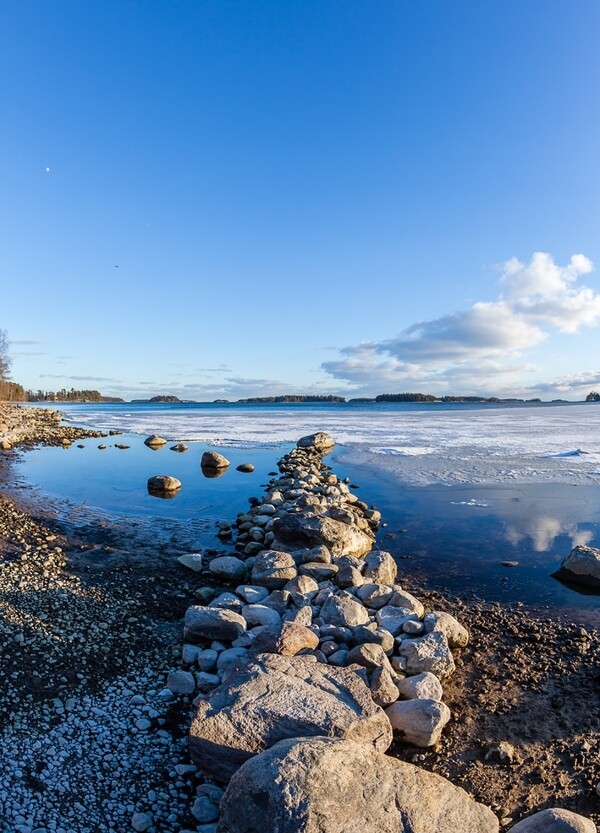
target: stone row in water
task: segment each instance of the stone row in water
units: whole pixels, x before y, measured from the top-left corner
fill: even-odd
[[[365,833],[497,833],[500,824],[493,812],[441,777],[385,755],[394,738],[419,747],[434,746],[451,714],[443,699],[443,682],[455,669],[453,652],[467,646],[469,633],[454,617],[444,612],[426,611],[422,603],[397,582],[397,566],[389,553],[372,549],[380,515],[361,501],[323,464],[322,455],[333,447],[333,439],[322,433],[305,438],[279,462],[280,477],[271,481],[261,501],[254,501],[249,512],[238,515],[236,549],[241,557],[229,555],[200,559],[205,573],[235,587],[204,604],[191,606],[185,615],[183,659],[191,670],[173,672],[166,683],[172,690],[197,695],[189,739],[190,756],[207,778],[229,786],[211,797],[205,784],[192,809],[202,833],[247,833],[295,830],[318,833],[361,829]],[[544,831],[593,831],[595,826],[563,827],[581,818],[558,810],[558,822],[544,820]],[[534,817],[512,828],[517,833],[538,829]]]

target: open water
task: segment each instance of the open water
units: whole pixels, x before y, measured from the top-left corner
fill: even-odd
[[[565,586],[549,576],[576,543],[600,547],[600,406],[595,403],[509,406],[418,404],[184,405],[119,403],[59,406],[71,422],[95,428],[124,430],[124,436],[106,438],[107,450],[98,451],[99,440],[82,441],[84,448],[42,448],[27,454],[17,469],[18,478],[67,514],[72,522],[96,515],[144,526],[154,535],[167,528],[192,548],[215,544],[215,522],[220,519],[232,520],[251,495],[259,496],[279,458],[304,434],[326,429],[338,443],[328,460],[338,475],[350,477],[362,499],[382,510],[386,525],[379,533],[379,545],[397,556],[407,588],[411,582],[492,600],[519,602],[556,609],[600,612],[600,596]],[[171,474],[183,481],[183,489],[170,501],[148,495],[145,482],[153,474]],[[233,463],[221,478],[207,479],[199,468],[201,453],[208,448],[219,448]],[[146,447],[142,440],[152,432],[164,436],[170,443],[157,452]],[[251,475],[235,471],[239,462],[253,462],[257,470]],[[187,440],[190,449],[181,455],[170,450],[170,444]],[[116,441],[130,445],[126,451],[115,448]],[[502,566],[503,561],[519,562],[517,567]]]

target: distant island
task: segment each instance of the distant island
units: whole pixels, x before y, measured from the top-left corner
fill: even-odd
[[[194,400],[182,400],[178,397],[174,395],[158,395],[147,399],[135,399],[131,400],[131,404],[165,403],[176,404],[196,404]]]
[[[46,391],[40,390],[36,391],[28,390],[25,393],[22,401],[38,402],[124,402],[123,398],[105,396],[96,390],[79,390],[72,388],[68,390],[64,388],[57,391]]]
[[[238,404],[282,403],[318,403],[320,402],[329,403],[333,402],[338,403],[345,403],[346,399],[344,397],[332,395],[284,395],[280,396],[256,397],[236,400]]]
[[[450,403],[479,404],[541,404],[542,400],[538,397],[527,399],[512,397],[506,398],[471,395],[451,395],[437,396],[420,392],[404,392],[400,393],[385,393],[372,397],[359,397],[347,399],[340,395],[290,394],[275,396],[251,397],[235,400],[221,399],[200,403],[196,400],[182,399],[175,395],[156,395],[146,399],[132,399],[130,404],[204,404],[227,405],[247,404],[254,405],[280,403],[285,404],[324,403],[357,405],[362,404],[397,403],[446,404]],[[25,390],[22,385],[6,380],[0,380],[0,401],[25,402],[64,402],[119,403],[127,401],[119,397],[106,396],[97,390],[63,388],[57,391]],[[585,397],[585,402],[600,402],[600,393],[593,390]],[[550,404],[566,403],[571,400],[553,399]]]

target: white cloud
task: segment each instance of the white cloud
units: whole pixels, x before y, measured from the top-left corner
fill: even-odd
[[[600,295],[586,285],[576,285],[578,278],[593,271],[593,263],[582,254],[574,254],[566,266],[558,266],[549,254],[536,251],[527,265],[513,257],[503,265],[500,281],[502,292],[494,302],[479,301],[467,309],[411,325],[394,338],[342,348],[342,358],[323,363],[322,369],[354,390],[373,391],[383,385],[414,389],[425,384],[432,386],[434,392],[495,392],[522,385],[522,375],[536,369],[524,359],[524,352],[546,340],[554,330],[574,334],[584,327],[594,327],[600,323]],[[458,391],[459,384],[467,389]]]

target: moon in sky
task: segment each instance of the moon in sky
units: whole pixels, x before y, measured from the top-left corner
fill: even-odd
[[[45,168],[45,172],[48,172],[46,173],[50,172],[50,167],[46,166]]]

